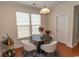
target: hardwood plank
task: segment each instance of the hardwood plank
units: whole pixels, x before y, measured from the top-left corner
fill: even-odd
[[[73,48],[70,48],[65,45],[66,44],[58,43],[57,46],[57,50],[60,55],[61,56],[66,57],[79,56],[79,42],[78,45]]]

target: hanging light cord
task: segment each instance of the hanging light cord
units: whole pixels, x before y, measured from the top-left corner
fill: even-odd
[[[33,5],[36,5],[35,1],[33,1]]]
[[[44,2],[44,9],[45,7],[45,0]]]

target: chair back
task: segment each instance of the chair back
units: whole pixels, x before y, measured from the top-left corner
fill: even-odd
[[[51,53],[55,51],[57,46],[57,41],[53,41],[51,43],[47,44],[45,44],[41,45],[41,49],[42,49],[46,52]]]
[[[22,40],[23,45],[24,49],[24,50],[29,51],[36,50],[37,49],[35,45],[30,42],[30,40]]]

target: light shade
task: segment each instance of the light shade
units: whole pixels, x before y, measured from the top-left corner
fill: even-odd
[[[49,13],[51,11],[47,8],[44,8],[40,10],[40,13],[43,14]]]

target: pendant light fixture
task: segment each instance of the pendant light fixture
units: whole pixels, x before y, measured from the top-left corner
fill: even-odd
[[[44,9],[43,7],[40,11],[41,14],[45,14],[50,13],[50,9],[46,8],[45,4],[45,0],[44,3]]]

